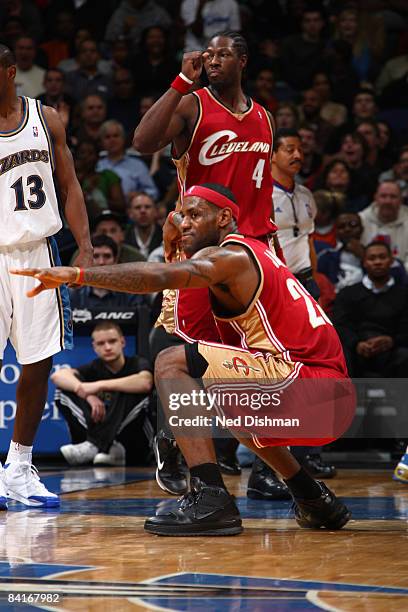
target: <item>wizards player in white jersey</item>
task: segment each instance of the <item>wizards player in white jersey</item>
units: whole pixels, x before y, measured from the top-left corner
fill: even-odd
[[[7,509],[7,498],[15,499],[29,506],[55,507],[59,505],[59,498],[45,488],[32,464],[32,444],[41,419],[46,399],[48,379],[54,354],[72,345],[72,326],[67,295],[62,288],[35,303],[24,295],[28,287],[15,282],[7,272],[18,265],[24,268],[36,265],[58,265],[59,261],[54,235],[62,226],[54,180],[55,176],[64,213],[79,248],[79,262],[92,266],[92,254],[86,210],[81,189],[76,177],[71,155],[66,143],[64,127],[55,110],[32,99],[17,97],[14,83],[16,67],[13,55],[7,47],[0,45],[0,315],[0,366],[8,338],[11,342],[22,369],[17,389],[17,408],[13,434],[4,468],[0,467],[0,509]]]

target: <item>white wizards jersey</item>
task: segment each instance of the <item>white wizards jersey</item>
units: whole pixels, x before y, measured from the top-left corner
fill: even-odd
[[[0,247],[32,242],[54,235],[62,226],[53,176],[54,167],[53,146],[50,133],[45,121],[40,102],[31,98],[22,97],[23,119],[15,130],[0,133]]]

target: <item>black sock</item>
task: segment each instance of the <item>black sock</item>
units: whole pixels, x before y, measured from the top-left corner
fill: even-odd
[[[306,471],[302,466],[299,471],[294,476],[289,479],[285,480],[285,482],[293,495],[295,497],[303,499],[316,499],[320,497],[322,493],[320,486]]]
[[[219,468],[216,463],[204,463],[190,468],[190,474],[191,478],[197,477],[204,483],[209,486],[216,486],[226,488]]]

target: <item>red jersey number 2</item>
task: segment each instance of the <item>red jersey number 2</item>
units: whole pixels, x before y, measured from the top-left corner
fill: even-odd
[[[293,278],[287,278],[286,283],[287,287],[292,297],[295,301],[303,297],[308,312],[310,325],[314,329],[320,326],[328,324],[332,325],[330,320],[316,301],[315,303],[309,294],[299,282]]]

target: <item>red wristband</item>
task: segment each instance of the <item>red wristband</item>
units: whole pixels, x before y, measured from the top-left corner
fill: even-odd
[[[76,272],[76,277],[74,283],[75,284],[83,284],[84,282],[84,269],[82,268],[77,267],[75,268]]]
[[[173,88],[177,91],[182,95],[188,94],[194,82],[185,76],[184,74],[180,72],[178,76],[175,78],[171,84],[171,88]]]

